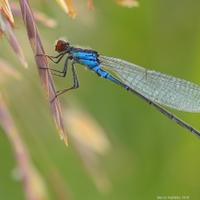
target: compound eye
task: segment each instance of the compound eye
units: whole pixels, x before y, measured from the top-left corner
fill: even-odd
[[[57,40],[56,44],[55,45],[55,51],[57,51],[59,53],[65,50],[66,48],[69,44],[69,43],[63,40]]]

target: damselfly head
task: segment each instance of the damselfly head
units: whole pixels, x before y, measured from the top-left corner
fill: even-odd
[[[60,39],[58,40],[56,40],[55,47],[55,51],[57,51],[59,53],[65,50],[66,48],[69,44],[70,43],[64,40]]]

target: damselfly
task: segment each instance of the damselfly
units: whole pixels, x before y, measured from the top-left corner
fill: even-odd
[[[113,82],[127,90],[133,93],[154,107],[159,111],[172,120],[188,130],[200,138],[200,132],[171,113],[165,109],[158,105],[159,104],[178,110],[192,112],[200,112],[200,86],[185,80],[157,72],[153,70],[149,70],[134,64],[125,61],[117,58],[109,57],[101,55],[96,51],[90,49],[73,46],[70,45],[69,42],[62,40],[58,40],[55,46],[55,50],[59,53],[57,56],[54,56],[38,54],[37,56],[41,55],[47,57],[52,60],[56,64],[60,62],[62,58],[66,55],[64,66],[62,71],[50,69],[55,72],[57,76],[65,77],[67,73],[68,61],[71,60],[71,64],[73,76],[73,81],[74,83],[72,87],[57,91],[55,98],[61,94],[72,89],[75,89],[79,87],[78,79],[76,73],[75,64],[77,63],[85,66],[89,69],[95,72],[96,74]],[[118,78],[116,78],[106,71],[104,70],[108,70],[114,73]]]

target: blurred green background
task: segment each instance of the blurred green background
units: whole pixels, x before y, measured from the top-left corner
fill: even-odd
[[[181,199],[200,199],[200,161],[199,157],[200,149],[200,140],[189,132],[171,121],[137,97],[108,81],[100,78],[95,74],[79,65],[76,66],[80,83],[80,88],[60,96],[61,107],[68,109],[73,105],[76,109],[84,110],[98,122],[104,130],[110,141],[111,147],[107,153],[98,157],[100,163],[111,184],[111,188],[103,192],[98,190],[82,162],[68,134],[69,142],[69,147],[65,146],[64,142],[59,138],[41,86],[32,51],[29,44],[23,23],[20,19],[16,19],[16,23],[19,27],[15,32],[24,52],[29,65],[29,69],[24,69],[4,37],[0,41],[0,56],[11,63],[14,67],[22,73],[23,77],[21,81],[8,77],[6,82],[1,87],[16,125],[26,144],[32,160],[42,177],[49,193],[49,199],[59,199],[54,193],[49,178],[54,170],[50,171],[51,167],[57,170],[62,178],[71,199],[78,200],[122,200],[136,199],[140,200],[167,199],[177,196]],[[53,44],[56,39],[65,36],[70,43],[92,48],[104,55],[120,58],[144,67],[185,79],[200,85],[200,0],[175,0],[171,1],[167,0],[138,1],[141,6],[131,9],[119,6],[112,1],[93,1],[95,9],[90,11],[87,8],[86,1],[75,0],[74,5],[78,16],[73,20],[68,17],[56,2],[38,1],[30,1],[32,7],[56,19],[58,24],[56,28],[52,29],[38,23],[38,27],[47,54],[56,55]],[[1,128],[0,141],[1,150],[0,159],[0,199],[4,200],[11,199],[25,199],[21,183],[13,179],[13,171],[16,165],[11,146],[3,130]],[[200,114],[182,112],[170,110],[179,117],[196,128],[200,131]],[[72,85],[72,79],[70,69],[67,78],[63,79],[55,77],[54,81],[57,89],[61,89]],[[51,68],[62,67],[63,61],[58,65],[50,63]],[[63,199],[69,199],[62,195]]]

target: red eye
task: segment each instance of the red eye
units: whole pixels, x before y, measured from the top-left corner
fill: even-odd
[[[59,53],[65,50],[65,49],[68,44],[69,43],[63,40],[58,40],[55,46],[55,51],[57,51]]]

